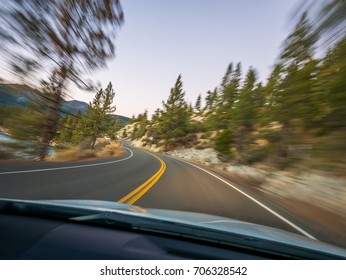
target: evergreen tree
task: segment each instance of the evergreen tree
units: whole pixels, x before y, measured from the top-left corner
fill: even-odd
[[[286,128],[291,130],[295,125],[310,127],[314,121],[313,117],[317,112],[318,109],[313,100],[312,91],[317,72],[318,61],[313,58],[315,44],[317,39],[315,35],[311,33],[312,27],[308,21],[306,12],[304,13],[293,31],[285,41],[280,63],[274,71],[271,82],[268,86],[273,87],[270,89],[270,101],[272,113],[275,119],[281,122]]]
[[[245,150],[245,147],[250,143],[249,135],[257,121],[257,114],[256,93],[255,89],[256,81],[257,77],[255,69],[250,68],[247,73],[244,83],[243,87],[240,89],[239,94],[238,101],[235,105],[231,126],[234,135],[234,139],[238,153],[240,154],[240,160],[242,160],[241,157]]]
[[[61,121],[62,125],[61,123],[60,128],[58,132],[58,136],[56,140],[59,143],[70,143],[72,142],[73,130],[73,121],[71,116],[70,115],[66,115]]]
[[[229,88],[233,73],[233,63],[231,62],[228,66],[226,70],[225,75],[223,76],[221,84],[218,90],[217,100],[216,103],[215,114],[211,114],[209,120],[208,119],[209,125],[213,130],[215,130],[226,129],[228,125],[228,120],[229,112],[231,109],[231,107],[228,101],[228,96],[227,92]]]
[[[322,126],[322,130],[327,131],[332,131],[336,129],[345,129],[346,127],[346,82],[346,36],[336,44],[326,55],[322,61],[317,77],[315,80],[314,97],[315,102],[318,102],[320,109],[320,119]]]
[[[342,40],[345,33],[346,15],[346,0],[320,0],[318,1],[305,1],[305,6],[303,2],[300,8],[300,12],[306,9],[311,9],[316,8],[315,12],[310,15],[313,17],[314,27],[312,33],[318,34],[322,39],[322,47],[331,47],[341,40]]]
[[[188,125],[189,115],[188,106],[184,98],[185,94],[183,90],[183,85],[181,75],[179,75],[177,79],[173,88],[171,89],[170,94],[166,102],[163,102],[163,109],[160,118],[160,122],[157,129],[158,133],[163,141],[164,139],[165,149],[168,149],[176,144],[182,137],[186,135],[188,129]]]
[[[294,30],[287,38],[284,43],[283,50],[280,59],[285,66],[295,63],[299,68],[313,58],[315,48],[315,44],[317,40],[316,34],[312,33],[312,27],[308,20],[307,14],[308,13],[304,12],[301,17]]]
[[[270,108],[276,104],[275,97],[277,97],[279,94],[280,89],[280,85],[282,81],[283,70],[283,66],[280,64],[276,64],[273,69],[268,79],[266,86],[266,99],[268,107]]]
[[[201,109],[201,94],[199,94],[196,101],[195,105],[195,109],[197,113],[200,113]]]
[[[97,137],[101,136],[107,132],[112,124],[112,119],[111,114],[115,111],[116,107],[112,105],[115,94],[111,82],[110,82],[105,90],[101,88],[97,93],[93,100],[89,105],[86,114],[82,118],[77,127],[76,140],[81,141],[87,139],[91,141],[91,148],[94,148]]]
[[[137,118],[136,117],[136,121],[133,132],[131,136],[131,139],[138,139],[142,137],[146,134],[147,130],[147,127],[149,123],[147,110],[144,110],[146,111],[142,114],[139,114]]]
[[[238,100],[239,96],[240,85],[241,77],[241,64],[242,63],[238,62],[235,70],[231,75],[229,81],[224,87],[222,87],[221,95],[223,100],[221,110],[223,117],[223,119],[220,119],[220,122],[224,122],[226,124],[225,128],[229,128],[232,121],[232,114],[235,107],[236,101]]]
[[[238,101],[235,106],[233,116],[232,126],[236,126],[238,127],[243,126],[249,129],[252,128],[256,121],[256,103],[255,88],[257,76],[255,69],[250,68],[247,73],[244,83],[243,87],[240,89],[239,94]]]
[[[205,108],[206,110],[210,111],[214,109],[216,105],[217,95],[217,88],[216,88],[212,91],[208,91],[205,99],[206,103],[206,107]]]
[[[232,62],[228,67],[224,76],[222,80],[221,85],[216,95],[212,113],[208,117],[207,121],[207,126],[212,130],[228,129],[232,118],[232,112],[234,108],[234,105],[237,100],[237,96],[239,91],[239,87],[241,78],[241,64],[239,63],[234,71]]]
[[[154,113],[152,117],[152,123],[154,123],[154,124],[159,122],[161,118],[162,112],[159,108],[157,108]]]

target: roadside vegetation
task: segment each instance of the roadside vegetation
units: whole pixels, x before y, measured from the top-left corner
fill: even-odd
[[[105,89],[99,89],[92,102],[90,102],[85,113],[77,112],[76,115],[69,114],[61,115],[57,126],[51,149],[54,148],[54,156],[52,157],[50,151],[45,158],[60,160],[64,158],[67,160],[77,160],[89,157],[99,157],[114,156],[120,153],[120,146],[115,139],[115,131],[121,127],[120,120],[112,115],[116,108],[112,105],[115,94],[111,82]],[[11,136],[14,141],[1,142],[1,149],[0,155],[2,159],[19,158],[37,158],[39,154],[40,143],[43,137],[44,120],[48,109],[47,106],[42,106],[45,100],[40,100],[49,96],[47,91],[43,97],[43,93],[35,92],[30,99],[30,103],[25,107],[9,107],[1,105],[0,124],[4,135]]]
[[[6,62],[8,70],[18,76],[23,82],[32,86],[42,93],[33,106],[39,106],[29,112],[30,116],[18,116],[18,130],[32,130],[34,139],[29,139],[37,145],[33,152],[41,161],[47,156],[50,144],[56,139],[59,124],[61,104],[67,92],[67,88],[72,84],[84,90],[94,91],[96,88],[93,82],[86,79],[86,75],[90,75],[96,70],[105,67],[110,59],[114,58],[115,54],[114,40],[118,29],[124,21],[124,16],[119,0],[79,1],[75,0],[67,1],[20,1],[13,0],[0,3],[0,8],[3,13],[0,19],[0,49]],[[30,120],[30,127],[26,121],[32,116],[35,120]],[[89,115],[94,113],[89,111]]]
[[[96,146],[92,149],[88,147],[81,145],[70,145],[63,148],[58,149],[53,155],[47,158],[47,160],[52,161],[68,161],[89,160],[99,158],[113,157],[122,155],[123,151],[118,141],[103,139],[105,138],[99,138],[96,142]]]
[[[257,70],[253,66],[243,72],[241,62],[229,64],[219,86],[207,92],[203,101],[200,94],[193,107],[186,102],[183,86],[183,77],[179,75],[166,101],[163,102],[163,108],[156,110],[150,120],[146,112],[133,117],[129,126],[121,130],[119,136],[136,141],[141,141],[142,145],[160,151],[169,151],[193,146],[198,149],[213,148],[217,151],[219,159],[225,162],[248,165],[262,163],[280,169],[295,166],[342,172],[346,165],[346,158],[338,156],[346,153],[345,139],[346,133],[346,36],[342,37],[328,48],[323,57],[316,57],[316,46],[318,35],[304,12],[293,31],[284,42],[279,56],[267,81],[263,83],[259,81]]]

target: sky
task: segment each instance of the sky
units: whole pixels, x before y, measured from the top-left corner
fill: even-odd
[[[100,81],[103,88],[111,81],[116,93],[114,103],[117,107],[116,114],[130,117],[148,110],[149,115],[162,106],[162,101],[167,99],[172,88],[179,74],[182,74],[183,86],[186,96],[186,100],[194,104],[199,94],[204,98],[208,90],[212,90],[219,85],[229,63],[241,61],[244,75],[250,66],[256,67],[260,81],[266,81],[284,40],[291,31],[290,16],[296,6],[297,0],[139,0],[121,0],[125,17],[125,21],[119,32],[115,43],[116,47],[116,58],[108,63],[108,69],[96,71],[91,78],[95,81]],[[76,90],[71,93],[73,99],[90,102],[96,93],[83,93]]]

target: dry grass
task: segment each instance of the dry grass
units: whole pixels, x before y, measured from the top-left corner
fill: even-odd
[[[76,161],[96,158],[111,157],[117,156],[121,155],[123,151],[120,144],[114,141],[111,141],[104,146],[97,149],[87,149],[76,146],[57,151],[54,156],[53,156],[48,160],[53,161],[57,161],[61,162],[68,161]]]
[[[113,141],[111,142],[99,151],[96,154],[97,157],[108,157],[117,156],[121,155],[122,150],[120,144],[120,143]]]

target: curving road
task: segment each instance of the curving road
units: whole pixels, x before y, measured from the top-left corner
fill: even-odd
[[[32,199],[89,199],[115,201],[146,207],[207,213],[270,226],[301,234],[313,238],[320,238],[318,232],[303,221],[256,193],[253,193],[237,184],[199,167],[164,155],[145,152],[131,147],[125,147],[126,151],[121,157],[115,158],[74,163],[9,163],[0,166],[0,198]]]

